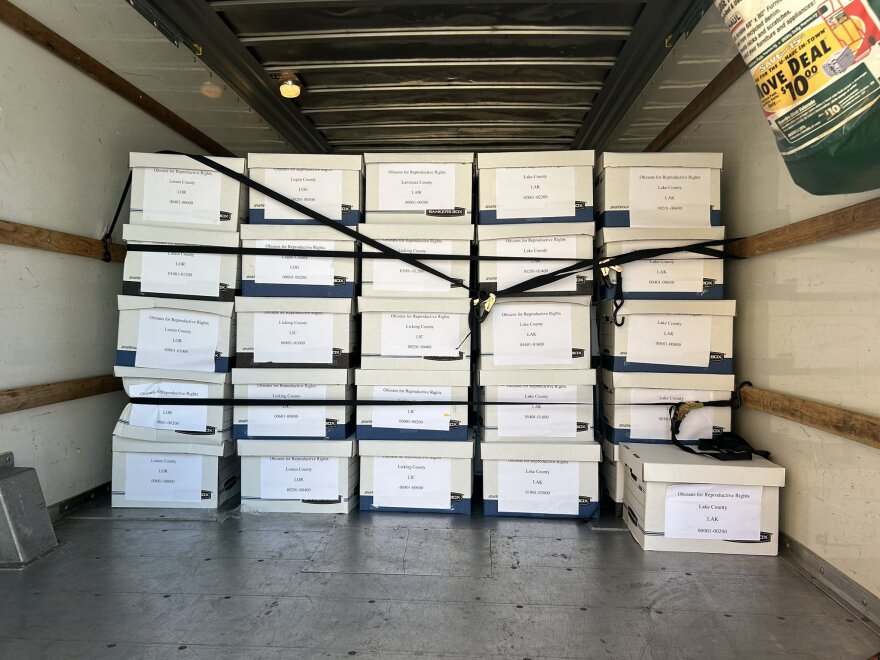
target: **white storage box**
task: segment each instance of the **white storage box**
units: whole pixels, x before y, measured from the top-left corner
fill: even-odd
[[[223,231],[237,232],[246,207],[243,186],[233,179],[185,155],[130,153],[130,166],[132,173],[129,223],[168,227],[211,229]],[[245,173],[245,159],[212,157],[211,160],[240,174]]]
[[[223,254],[176,252],[149,252],[128,249],[124,263],[122,292],[126,295],[146,295],[158,297],[178,297],[203,300],[233,301],[240,286],[240,271],[238,254]],[[152,244],[183,246],[204,246],[234,248],[239,247],[239,235],[235,232],[153,227],[141,225],[124,225],[123,238],[129,245]]]
[[[453,370],[470,371],[470,343],[468,321],[471,305],[469,298],[446,299],[418,298],[380,298],[360,297],[358,301],[362,327],[362,348],[361,366],[365,369],[432,370]]]
[[[113,508],[174,508],[217,509],[240,494],[240,465],[233,442],[214,445],[175,443],[158,443],[114,437],[112,443],[112,488],[111,503]]]
[[[482,352],[479,362],[480,370],[517,369],[589,369],[591,365],[590,299],[587,295],[566,297],[499,298],[485,320],[480,326]]]
[[[470,285],[470,260],[434,259],[422,260],[421,255],[429,254],[463,256],[469,256],[474,233],[471,225],[365,224],[359,228],[361,233],[382,243],[399,252],[413,255],[428,266]],[[397,260],[365,258],[362,262],[362,295],[374,297],[388,296],[399,297],[465,297],[469,296],[467,288],[455,287],[449,282],[418,268]],[[363,253],[376,253],[376,249],[364,244]]]
[[[119,295],[118,300],[119,319],[116,366],[181,370],[185,371],[226,373],[230,371],[234,336],[233,303]]]
[[[484,514],[494,516],[521,516],[594,518],[599,516],[599,489],[598,476],[601,448],[597,442],[565,442],[532,444],[495,442],[482,444],[480,448],[483,468]]]
[[[619,327],[615,324],[612,300],[599,304],[599,328],[603,368],[621,372],[630,371],[705,374],[733,374],[733,321],[737,302],[730,300],[705,301],[627,300],[616,316]]]
[[[478,264],[479,288],[491,292],[496,292],[538,276],[556,271],[577,261],[593,258],[592,223],[567,223],[562,224],[512,225],[497,225],[479,226],[477,231],[480,256],[559,258],[571,259],[571,261],[505,261],[480,260]],[[592,268],[569,277],[516,295],[520,296],[561,295],[569,294],[592,295]]]
[[[373,406],[360,403],[357,407],[357,436],[359,440],[468,440],[468,405],[389,405]],[[359,401],[383,400],[448,402],[453,401],[467,401],[470,382],[470,371],[432,371],[364,370],[356,371],[357,397]]]
[[[622,280],[622,291],[625,299],[722,299],[724,295],[724,259],[707,257],[696,253],[684,251],[629,263],[610,269],[607,280],[603,277],[600,289],[600,296],[602,300],[613,299],[618,278]],[[599,231],[596,242],[599,259],[615,257],[639,250],[678,247],[724,238],[724,228],[720,227],[671,229],[641,228],[607,228]],[[722,250],[724,246],[713,246]]]
[[[617,504],[622,504],[624,499],[624,489],[625,485],[624,472],[624,464],[620,457],[620,445],[606,441],[602,441],[603,456],[603,460],[601,468],[601,475],[607,492],[610,499]]]
[[[541,443],[565,441],[591,441],[595,440],[594,417],[594,392],[596,377],[594,369],[578,370],[505,370],[480,372],[480,385],[483,389],[484,442],[518,442]],[[491,405],[498,402],[522,402],[524,405]]]
[[[349,226],[355,226],[362,220],[361,205],[363,174],[363,163],[360,155],[309,154],[248,154],[249,176],[254,180],[333,220]],[[275,224],[298,225],[319,223],[251,188],[249,196],[250,201],[249,220],[250,224]]]
[[[418,441],[358,441],[361,460],[360,487],[360,511],[414,511],[465,514],[471,514],[473,443],[467,442]]]
[[[589,150],[513,152],[483,153],[477,155],[477,163],[479,194],[479,224],[553,223],[566,222],[592,223],[593,219],[593,176],[594,152]]]
[[[625,465],[624,519],[633,536],[645,550],[776,556],[778,548],[779,489],[785,484],[785,469],[758,455],[747,461],[723,461],[687,453],[671,445],[625,445],[621,446],[621,457]]]
[[[358,498],[357,488],[359,472],[359,462],[357,456],[357,444],[354,440],[323,441],[241,440],[238,444],[238,452],[241,457],[241,511],[261,513],[348,513],[357,506]]]
[[[156,442],[207,444],[220,444],[232,439],[232,407],[219,405],[160,405],[127,403],[114,430],[114,435],[123,438]],[[231,394],[228,374],[222,373],[196,374],[192,372],[117,366],[114,371],[116,376],[122,378],[124,389],[129,397],[205,399],[217,399],[228,398]]]
[[[685,401],[729,401],[734,387],[734,376],[713,374],[681,374],[638,372],[616,372],[603,369],[600,394],[606,439],[612,443],[671,443],[669,408],[674,404]],[[677,437],[684,444],[695,444],[701,438],[709,439],[731,430],[731,407],[704,407],[690,412],[683,421]]]
[[[268,298],[240,297],[235,301],[237,320],[237,344],[236,367],[310,368],[347,368],[352,366],[356,335],[354,320],[355,309],[353,299],[343,298]]]
[[[597,160],[596,210],[599,227],[705,227],[722,225],[720,188],[722,153],[615,153],[605,152]]]
[[[472,225],[473,153],[377,153],[364,155],[366,170],[366,223],[390,223],[449,224]]]
[[[351,298],[356,294],[357,272],[357,259],[353,257],[339,257],[283,256],[242,254],[242,292],[244,296],[269,297],[332,297]],[[280,248],[287,249],[356,252],[356,241],[330,227],[314,226],[243,225],[241,229],[242,246],[246,248]]]
[[[352,369],[287,369],[235,368],[231,374],[236,399],[277,399],[290,402],[294,405],[265,406],[236,405],[234,411],[234,438],[238,440],[265,439],[275,441],[294,439],[312,439],[343,440],[352,434],[354,426],[352,405],[295,405],[295,400],[310,400],[347,401],[353,399]]]

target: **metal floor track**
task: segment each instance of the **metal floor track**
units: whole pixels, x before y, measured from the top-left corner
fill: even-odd
[[[307,515],[230,515],[223,520],[173,511],[113,510],[101,500],[65,519],[56,530],[64,546],[23,571],[0,571],[0,658],[174,659],[391,658],[539,658],[710,659],[817,658],[863,660],[880,650],[880,637],[778,558],[643,552],[616,519],[594,522],[399,514]]]

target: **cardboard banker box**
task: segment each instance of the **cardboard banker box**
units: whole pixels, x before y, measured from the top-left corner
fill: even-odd
[[[471,374],[467,371],[430,371],[364,370],[356,371],[357,396],[359,401],[402,401],[401,405],[371,405],[363,403],[357,406],[357,436],[359,440],[468,440],[468,406],[448,403],[454,401],[467,402]],[[436,401],[439,405],[407,405],[406,401]]]
[[[399,252],[411,255],[431,268],[463,282],[467,286],[470,282],[470,261],[445,258],[424,259],[422,255],[469,256],[474,233],[471,225],[365,224],[359,228],[361,233],[382,243]],[[405,297],[460,298],[469,296],[466,288],[454,286],[449,282],[420,268],[395,259],[364,258],[362,262],[362,295],[370,297]],[[378,252],[374,247],[363,244],[363,250],[365,254]]]
[[[309,368],[346,368],[353,366],[356,335],[353,316],[355,309],[353,300],[346,298],[267,298],[239,297],[236,301],[238,351],[236,358],[238,367]]]
[[[479,362],[480,370],[517,369],[589,369],[591,365],[590,322],[590,299],[587,295],[566,297],[542,297],[507,299],[499,298],[485,320],[480,326],[482,351]]]
[[[593,258],[592,223],[566,223],[562,224],[512,225],[491,225],[478,227],[479,253],[481,257],[535,257],[536,261],[507,261],[479,260],[478,265],[480,289],[491,292],[496,292],[539,276],[554,272],[575,262]],[[583,272],[574,274],[556,282],[538,287],[517,295],[523,297],[563,295],[567,294],[588,295],[592,294],[592,268]],[[545,259],[568,259],[571,261],[553,261]]]
[[[599,326],[603,368],[615,371],[629,371],[704,374],[733,374],[733,320],[737,303],[732,300],[704,301],[628,300],[616,314],[611,300],[599,304]]]
[[[113,508],[173,508],[218,509],[231,500],[235,505],[240,492],[240,463],[233,443],[226,442],[219,445],[176,443],[158,443],[115,437],[112,442],[112,486],[111,503]]]
[[[135,225],[143,225],[237,232],[246,208],[244,187],[233,179],[185,155],[142,153],[130,153],[130,166],[132,175],[129,223]],[[245,173],[245,159],[212,157],[211,160],[240,174]]]
[[[233,303],[120,295],[118,299],[119,319],[116,366],[135,367],[186,371],[226,373],[230,371],[234,343]]]
[[[597,442],[562,442],[539,444],[505,443],[483,443],[480,448],[483,467],[484,515],[517,516],[594,518],[599,516],[599,490],[598,475],[601,450]]]
[[[234,436],[236,440],[265,439],[272,440],[311,439],[343,440],[353,433],[353,405],[339,405],[339,402],[353,399],[352,369],[288,369],[236,368],[231,375],[236,399],[278,399],[280,405],[236,405],[234,411]],[[295,405],[297,401],[333,401],[325,405]]]
[[[326,513],[347,514],[359,503],[357,490],[359,467],[355,440],[329,441],[307,441],[243,440],[238,443],[238,452],[241,457],[241,510],[245,512],[268,513]]]
[[[484,442],[518,442],[541,443],[564,441],[594,441],[594,393],[596,378],[594,369],[578,370],[505,370],[480,372],[480,385],[483,389]],[[498,402],[523,404],[519,405],[492,405]]]
[[[624,445],[620,449],[625,466],[624,519],[633,536],[645,550],[756,555],[777,555],[778,548],[779,489],[785,485],[785,469],[757,455],[746,461],[723,461],[687,453],[672,445]]]
[[[360,155],[303,154],[248,154],[249,175],[252,179],[326,217],[348,226],[355,226],[362,220],[361,203],[363,176],[363,163]],[[277,201],[252,188],[249,192],[250,205],[249,220],[251,224],[301,225],[320,224],[316,220]]]
[[[366,170],[366,222],[391,224],[414,223],[426,225],[442,224],[471,225],[473,168],[473,153],[377,153],[364,155]]]
[[[624,499],[625,475],[624,470],[625,466],[620,457],[620,445],[606,441],[602,442],[603,457],[601,468],[601,474],[604,485],[610,499],[617,504],[622,504]]]
[[[594,152],[588,150],[560,151],[483,153],[477,156],[479,196],[479,224],[588,223],[593,222],[593,174]]]
[[[411,511],[471,514],[473,444],[469,442],[368,440],[358,442],[361,461],[360,488],[360,511]]]
[[[357,280],[357,258],[341,256],[334,257],[242,254],[242,292],[244,296],[265,297],[321,297],[350,298],[355,295]],[[246,248],[266,248],[295,250],[356,252],[357,242],[330,227],[316,226],[243,225],[241,229],[242,246]]]

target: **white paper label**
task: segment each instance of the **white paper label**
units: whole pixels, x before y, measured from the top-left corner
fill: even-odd
[[[576,238],[572,236],[545,236],[503,239],[496,241],[497,256],[514,257],[565,258],[576,259]],[[565,261],[536,261],[526,262],[496,262],[497,284],[499,290],[509,287],[540,275],[556,271],[573,263]],[[533,289],[536,292],[576,292],[576,275],[572,275],[559,281]]]
[[[763,486],[684,484],[667,486],[666,490],[664,535],[669,538],[734,540],[739,541],[760,541]]]
[[[506,168],[496,169],[496,218],[501,219],[556,217],[566,218],[575,216],[575,168],[570,166],[560,167]]]
[[[451,458],[373,457],[373,505],[381,507],[418,508],[451,510]]]
[[[652,259],[633,262],[625,265],[624,269],[623,288],[624,292],[657,292],[661,293],[676,292],[699,293],[703,292],[704,260],[698,259],[683,259],[679,260],[665,259]]]
[[[449,291],[450,283],[421,269],[396,260],[371,259],[373,274],[373,289],[377,291],[412,292],[434,292]],[[452,254],[452,240],[420,239],[383,240],[383,243],[402,253],[418,255],[425,254]],[[452,275],[452,262],[448,260],[425,260],[423,263],[447,275]]]
[[[498,512],[577,515],[579,507],[579,466],[577,462],[557,461],[517,461],[498,461]]]
[[[399,406],[372,406],[372,426],[382,428],[429,430],[448,431],[451,418],[451,406],[436,406],[420,405],[412,406],[403,405]],[[415,386],[374,386],[372,397],[376,400],[451,401],[451,387],[446,386],[419,387]]]
[[[274,362],[283,363],[327,364],[332,363],[333,323],[333,314],[329,313],[260,312],[254,314],[254,361],[258,363]]]
[[[446,210],[455,208],[455,164],[418,163],[379,163],[378,186],[378,206],[380,211],[393,211],[422,212],[429,210]]]
[[[577,399],[577,385],[544,385],[542,386],[498,386],[498,400],[502,402],[515,402],[522,401],[531,405],[515,406],[505,405],[497,406],[498,430],[498,437],[538,437],[575,438],[577,430],[577,405],[541,405],[541,402],[575,403]]]
[[[629,191],[630,227],[685,227],[710,226],[710,168],[696,168],[634,167],[630,169]]]
[[[336,221],[342,220],[342,171],[338,170],[292,169],[265,169],[265,185],[316,212]],[[274,220],[299,219],[310,219],[305,215],[268,197],[265,197],[265,217]]]
[[[426,356],[455,357],[459,355],[458,345],[464,337],[460,336],[460,324],[461,314],[388,312],[381,315],[380,356],[405,356],[422,357]]]
[[[136,426],[164,430],[206,432],[208,406],[132,404],[129,421],[132,426]],[[175,398],[207,398],[209,389],[207,384],[157,381],[152,383],[134,384],[129,387],[129,396],[134,397]]]
[[[144,168],[143,221],[154,222],[216,225],[220,224],[221,174],[215,171],[188,170],[157,168]]]
[[[125,501],[200,502],[203,465],[203,455],[133,453],[125,453]]]
[[[491,317],[493,329],[494,361],[495,365],[546,365],[571,364],[572,358],[571,305],[562,303],[507,303],[497,306],[493,311]],[[585,308],[582,313],[588,314]]]
[[[215,297],[219,294],[221,258],[219,254],[170,253],[152,252],[143,252],[141,258],[141,292]]]
[[[333,258],[290,256],[278,256],[256,255],[254,262],[256,283],[314,285],[330,286],[334,284]],[[323,251],[331,251],[336,249],[336,241],[301,240],[277,241],[273,240],[257,240],[254,245],[258,248],[291,249]]]
[[[678,315],[638,314],[626,316],[626,325],[628,329],[627,362],[701,367],[705,368],[709,365],[712,316],[706,315]]]
[[[215,372],[215,354],[219,338],[219,318],[215,315],[198,312],[168,309],[144,309],[139,312],[138,336],[135,363],[136,367],[165,368],[209,372]]]
[[[340,496],[339,481],[339,458],[323,457],[276,457],[262,456],[260,463],[260,498],[266,500],[338,500]]]
[[[326,406],[310,406],[248,406],[247,413],[248,435],[263,437],[283,437],[287,436],[326,437]],[[252,384],[247,387],[248,398],[255,399],[306,400],[315,400],[326,399],[326,385],[304,384]]]

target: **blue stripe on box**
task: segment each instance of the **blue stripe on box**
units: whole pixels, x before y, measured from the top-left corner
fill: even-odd
[[[604,433],[604,438],[608,441],[613,444],[672,444],[670,440],[661,438],[653,439],[630,439],[631,430],[605,426]],[[679,440],[686,445],[697,445],[699,440]]]
[[[597,223],[597,228],[612,227],[630,227],[630,211],[626,210],[613,210],[599,213],[596,219]],[[710,226],[722,226],[721,209],[710,209]],[[666,225],[657,225],[661,227]]]
[[[441,513],[471,515],[471,499],[463,499],[455,502],[451,502],[451,507],[447,509],[416,508],[394,507],[379,507],[373,505],[373,496],[360,495],[359,508],[362,511],[387,512],[428,513]]]
[[[345,424],[328,429],[323,437],[290,435],[280,436],[250,435],[248,431],[248,425],[244,424],[235,424],[233,427],[233,438],[236,440],[254,440],[252,439],[267,440],[345,440],[350,437],[354,429],[354,423],[350,421]]]
[[[483,514],[486,516],[511,517],[550,518],[565,518],[588,519],[594,519],[598,518],[600,513],[599,502],[594,502],[579,505],[578,513],[573,515],[559,514],[526,513],[520,512],[498,512],[498,500],[484,500],[483,505]]]
[[[431,441],[469,441],[468,427],[464,426],[446,431],[414,429],[400,429],[376,427],[358,424],[356,428],[356,439],[361,440],[396,440]]]
[[[673,365],[627,362],[625,357],[602,355],[601,360],[602,368],[618,372],[651,372],[697,374],[715,374],[730,375],[734,374],[732,358],[725,358],[719,361],[711,362],[707,368]]]
[[[356,286],[354,282],[337,285],[314,285],[258,283],[251,280],[242,280],[242,295],[246,297],[312,297],[335,298],[353,298],[356,294]]]
[[[635,292],[629,291],[624,293],[624,298],[636,300],[640,299],[649,300],[720,300],[724,298],[724,286],[721,284],[716,284],[701,293],[689,292]],[[614,297],[614,287],[601,286],[600,289],[600,300],[612,300]]]
[[[530,218],[517,218],[497,219],[497,210],[480,210],[478,216],[478,224],[489,225],[523,224],[552,223],[593,222],[594,218],[592,206],[586,206],[576,209],[574,216],[549,216]]]
[[[134,367],[136,359],[136,351],[129,351],[117,350],[116,357],[116,366],[121,366]],[[221,357],[215,358],[215,373],[229,373],[234,362],[230,357]],[[166,367],[166,369],[174,369],[173,364]],[[193,371],[192,374],[198,374],[198,371]]]
[[[323,224],[316,221],[308,219],[266,219],[264,209],[249,209],[248,220],[249,224],[288,225],[318,225]],[[342,212],[341,224],[348,226],[355,226],[362,221],[362,213],[358,210],[351,210]]]

